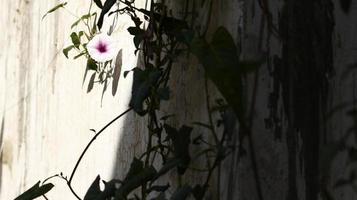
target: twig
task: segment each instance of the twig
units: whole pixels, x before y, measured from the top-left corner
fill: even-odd
[[[87,145],[83,151],[76,164],[72,171],[70,178],[68,182],[69,187],[70,186],[75,173],[79,165],[85,154],[91,145],[100,134],[113,123],[120,118],[133,109],[131,108],[128,109],[116,117],[111,121],[107,124],[97,133],[96,134]],[[71,187],[70,189],[72,190]]]

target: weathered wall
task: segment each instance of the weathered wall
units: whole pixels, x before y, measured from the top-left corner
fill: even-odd
[[[320,183],[319,158],[330,143],[340,138],[352,123],[345,115],[346,108],[336,111],[331,119],[327,119],[327,113],[338,105],[356,100],[355,72],[351,71],[345,80],[340,80],[348,64],[355,63],[357,43],[354,38],[357,26],[354,20],[357,10],[357,5],[354,1],[348,16],[341,11],[338,0],[322,1],[312,5],[310,1],[292,0],[283,1],[227,0],[213,0],[212,18],[208,30],[208,36],[219,26],[223,25],[230,31],[242,51],[241,58],[249,58],[264,51],[267,55],[267,61],[259,70],[258,74],[248,76],[246,81],[249,107],[254,103],[252,139],[257,167],[254,174],[249,140],[239,141],[236,135],[232,143],[238,145],[241,141],[248,154],[239,158],[237,152],[226,160],[222,168],[221,189],[221,199],[263,199],[271,200],[284,199],[316,199]],[[1,182],[0,199],[10,199],[39,180],[61,171],[68,175],[80,152],[92,135],[90,128],[98,129],[126,108],[131,86],[130,79],[121,79],[117,96],[113,98],[109,92],[104,96],[103,107],[100,106],[101,87],[87,95],[81,83],[85,65],[83,60],[66,60],[60,50],[67,44],[70,24],[75,19],[70,13],[86,12],[83,2],[70,1],[67,7],[72,11],[61,10],[41,20],[42,15],[57,1],[20,1],[1,1],[0,23],[2,28],[0,59],[0,116],[3,122],[1,126]],[[81,165],[73,183],[74,187],[82,194],[98,173],[107,180],[113,175],[122,177],[134,155],[139,153],[144,145],[143,138],[144,121],[130,113],[126,118],[115,124],[102,136],[95,143]],[[168,112],[178,114],[168,122],[177,127],[197,121],[207,122],[204,87],[204,71],[193,57],[181,61],[174,66],[171,84],[174,91],[169,104],[162,106]],[[123,47],[123,72],[137,65],[130,39],[125,29],[128,25],[128,19],[122,17],[116,33]],[[345,165],[347,152],[342,152],[336,159],[329,182],[348,175]],[[72,199],[64,183],[59,180],[49,196],[55,199]],[[336,199],[354,199],[353,190],[348,186],[334,191]],[[196,4],[199,16],[196,22],[205,22],[209,1],[202,5]],[[185,1],[172,1],[173,12],[181,15]],[[201,180],[199,175],[188,171],[187,179]],[[257,77],[256,98],[251,98],[256,75]],[[217,92],[213,85],[209,84],[213,102]],[[266,20],[268,10],[272,14],[271,23]],[[257,190],[255,176],[259,176],[260,189]],[[282,36],[267,33],[269,28]],[[195,134],[205,131],[197,128]],[[144,5],[145,1],[137,1],[139,5]],[[258,2],[262,2],[262,9]]]
[[[61,9],[41,20],[42,16],[51,8],[60,2],[53,0],[49,1],[45,0],[29,1],[19,0],[17,1],[0,1],[1,12],[0,17],[1,30],[0,45],[1,49],[0,56],[0,105],[1,131],[1,179],[0,199],[11,199],[40,180],[60,172],[69,175],[80,153],[94,134],[88,129],[99,129],[109,121],[127,108],[131,85],[130,78],[120,80],[118,91],[114,98],[109,91],[104,95],[102,108],[100,99],[102,87],[95,87],[91,93],[86,93],[86,83],[82,86],[82,79],[85,68],[85,59],[67,60],[62,53],[62,48],[69,44],[70,26],[77,19],[71,14],[85,14],[89,8],[89,4],[81,1],[69,1],[66,9]],[[111,177],[116,159],[116,150],[123,132],[123,119],[108,129],[93,146],[79,167],[73,183],[74,187],[82,196],[90,184],[99,173],[105,180]],[[130,25],[128,17],[122,17],[115,33],[123,50],[123,71],[132,69],[136,64],[136,58],[133,54],[134,48],[126,28]],[[130,142],[121,144],[121,148],[127,152],[120,159],[123,168],[131,162],[132,154],[141,140],[133,134]],[[48,196],[52,199],[73,199],[63,180],[55,180],[56,186]],[[135,124],[129,124],[130,130],[135,132]],[[143,6],[146,1],[137,1],[137,6]]]

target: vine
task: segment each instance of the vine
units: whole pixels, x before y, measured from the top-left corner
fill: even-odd
[[[103,85],[103,95],[108,86],[112,82],[112,94],[115,95],[121,70],[121,54],[111,35],[115,27],[116,17],[107,33],[102,32],[103,23],[107,15],[129,15],[134,25],[127,29],[133,37],[133,42],[136,48],[134,53],[142,55],[143,65],[123,73],[125,78],[129,73],[133,73],[132,95],[128,109],[116,117],[97,132],[92,130],[95,134],[83,151],[77,161],[68,179],[63,173],[52,176],[36,184],[15,200],[29,200],[42,196],[47,199],[45,194],[51,190],[54,185],[48,182],[53,178],[59,178],[63,179],[74,196],[79,200],[100,200],[111,199],[122,200],[133,199],[137,200],[152,199],[185,199],[190,196],[198,200],[203,199],[207,194],[212,176],[217,172],[218,180],[217,187],[219,192],[219,180],[221,164],[228,155],[235,151],[235,146],[229,145],[229,141],[234,132],[237,117],[240,125],[241,134],[250,136],[250,127],[251,123],[247,124],[245,118],[243,79],[246,74],[256,69],[260,62],[252,61],[240,61],[237,48],[232,37],[225,28],[219,27],[215,32],[211,41],[207,41],[205,37],[206,30],[202,36],[187,21],[173,17],[163,0],[161,3],[151,1],[150,10],[135,7],[134,0],[106,0],[104,4],[99,0],[91,0],[89,11],[72,24],[72,28],[82,23],[86,29],[78,32],[73,32],[70,36],[72,44],[63,50],[64,55],[68,58],[70,52],[77,51],[76,59],[82,57],[88,59],[83,83],[88,73],[92,72],[88,85],[87,92],[91,91],[95,83]],[[80,163],[93,142],[112,124],[131,110],[147,119],[147,132],[148,136],[146,150],[138,158],[134,158],[126,175],[123,180],[115,179],[103,182],[105,186],[103,191],[99,186],[101,180],[99,174],[82,199],[72,187],[72,181]],[[185,125],[179,128],[172,127],[166,121],[170,116],[158,117],[161,101],[169,101],[171,91],[169,82],[173,65],[183,54],[192,54],[197,58],[206,71],[205,90],[209,124],[195,121],[194,125],[204,127],[211,133],[210,137],[200,135],[192,138],[193,127]],[[170,183],[159,185],[157,180],[162,178],[168,171],[175,171],[179,181],[187,170],[194,170],[205,175],[204,181],[193,186],[186,184],[179,183],[172,194],[167,198],[168,192],[171,187]],[[217,100],[214,106],[210,105],[210,97],[207,82],[209,78],[213,82],[225,99]],[[208,166],[202,169],[196,169],[191,166],[193,159],[201,158],[206,159]],[[65,2],[47,12],[44,17],[48,14],[66,6]],[[101,11],[99,15],[91,10],[93,2]],[[190,153],[194,146],[199,146],[200,152],[194,152],[194,158]],[[212,113],[218,113],[220,117],[216,125]],[[160,168],[156,169],[153,164],[161,162]],[[218,126],[223,126],[222,132],[218,132]],[[139,14],[145,16],[140,19]],[[188,14],[188,1],[186,10]],[[214,139],[212,143],[209,138]]]

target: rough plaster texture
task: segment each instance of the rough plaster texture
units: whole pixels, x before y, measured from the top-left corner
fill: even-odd
[[[69,27],[75,19],[70,13],[79,13],[87,10],[80,1],[70,1],[68,6],[71,10],[63,10],[50,15],[41,21],[42,15],[57,2],[55,1],[0,1],[0,22],[2,32],[0,58],[0,81],[1,157],[1,182],[0,199],[10,199],[39,180],[61,171],[68,175],[80,152],[92,135],[90,128],[98,129],[126,108],[129,97],[131,84],[130,79],[121,79],[116,97],[112,97],[109,91],[104,97],[103,106],[100,106],[101,87],[96,87],[90,94],[86,94],[86,88],[82,88],[82,78],[85,64],[83,60],[66,60],[60,51],[68,43]],[[294,148],[288,148],[289,127],[278,80],[274,73],[275,63],[274,57],[282,57],[282,42],[272,35],[267,35],[267,23],[256,0],[215,0],[213,4],[212,18],[208,31],[208,36],[219,26],[223,25],[230,31],[242,51],[241,58],[249,58],[261,49],[269,55],[268,62],[260,68],[259,73],[256,103],[254,109],[254,121],[253,138],[264,199],[273,200],[288,199],[292,187],[298,194],[296,199],[305,199],[305,182],[302,155],[302,137],[296,135]],[[125,173],[129,163],[134,155],[140,153],[144,145],[144,138],[145,121],[130,113],[126,118],[115,124],[98,139],[82,163],[73,183],[82,196],[90,183],[98,173],[106,180],[113,176],[122,177]],[[339,6],[339,1],[334,0],[334,17],[333,48],[334,75],[328,79],[329,87],[327,103],[327,111],[346,102],[356,101],[355,71],[350,72],[345,80],[340,79],[348,65],[356,62],[356,44],[355,36],[357,25],[354,20],[357,10],[357,5],[354,1],[348,16],[342,12]],[[204,71],[193,58],[185,59],[175,65],[171,85],[174,91],[171,102],[163,105],[167,113],[177,113],[169,122],[176,127],[196,121],[208,122],[204,94]],[[250,157],[246,156],[239,158],[235,153],[222,165],[221,190],[221,197],[228,200],[233,199],[246,200],[257,199],[256,185],[254,181]],[[335,113],[327,124],[325,137],[320,140],[324,145],[341,137],[352,122],[345,116],[345,108]],[[123,71],[133,68],[137,63],[129,37],[124,28],[128,26],[128,19],[122,18],[118,25],[116,33],[123,46]],[[332,172],[331,181],[348,175],[345,167],[346,153],[342,152],[336,159]],[[55,199],[72,199],[64,183],[59,180],[49,196]],[[280,14],[284,1],[269,1],[269,9],[272,14],[273,24],[279,28]],[[335,197],[340,200],[357,198],[350,187],[338,189]],[[199,22],[205,22],[208,5],[198,6]],[[178,14],[181,13],[185,1],[170,1]],[[201,181],[199,175],[189,172],[183,180]],[[213,85],[209,84],[213,102],[217,92]],[[288,165],[295,159],[296,171],[292,172]],[[248,75],[246,83],[249,87],[255,78]],[[202,129],[196,128],[194,134],[205,133]],[[294,173],[294,184],[289,177],[289,173]],[[240,144],[236,136],[231,142]],[[293,151],[295,157],[289,157],[288,153]],[[248,87],[247,91],[250,95],[252,88]],[[144,5],[144,1],[137,1],[140,5]],[[210,191],[215,196],[216,191]]]
[[[1,64],[0,71],[0,100],[1,108],[0,117],[2,121],[1,130],[1,179],[0,199],[11,199],[40,180],[60,172],[69,175],[82,150],[93,135],[91,128],[98,130],[117,115],[127,109],[131,85],[131,78],[120,79],[117,95],[113,98],[110,90],[104,94],[102,107],[100,98],[103,86],[96,86],[90,94],[86,93],[86,82],[82,85],[82,80],[85,69],[85,59],[74,60],[65,58],[62,53],[62,49],[70,43],[69,36],[71,32],[70,27],[76,18],[73,14],[79,15],[87,12],[89,5],[81,1],[69,1],[66,9],[61,9],[41,20],[42,16],[51,8],[59,3],[55,0],[19,1],[4,1],[0,2],[1,11],[0,20],[2,35],[0,39],[1,47],[0,60]],[[96,142],[90,150],[80,166],[73,182],[74,187],[82,196],[90,184],[99,173],[104,180],[112,177],[115,161],[120,162],[121,169],[125,171],[132,158],[133,153],[142,146],[141,137],[136,137],[137,129],[133,124],[129,124],[132,138],[121,144],[120,150],[124,152],[118,161],[116,155],[120,139],[127,130],[123,130],[124,117],[108,129]],[[130,24],[129,18],[123,16],[119,21],[115,33],[123,50],[123,67],[122,71],[129,70],[136,66],[136,58],[133,53],[134,49],[131,38],[126,29]],[[60,180],[54,180],[56,186],[48,196],[52,199],[75,199],[71,195],[64,182]],[[145,1],[137,1],[138,6],[144,6]],[[107,24],[103,29],[109,29]],[[76,54],[72,53],[71,58]]]

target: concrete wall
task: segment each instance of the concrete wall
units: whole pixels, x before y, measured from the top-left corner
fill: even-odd
[[[102,107],[100,100],[102,87],[96,87],[90,94],[86,94],[86,87],[82,88],[82,79],[85,68],[85,60],[66,60],[60,51],[69,43],[70,25],[76,18],[70,13],[84,13],[88,8],[79,1],[70,1],[66,10],[61,10],[41,20],[42,15],[58,1],[0,1],[0,20],[2,36],[0,40],[0,94],[1,144],[2,154],[0,199],[11,199],[39,180],[60,172],[69,174],[81,151],[93,134],[89,128],[99,129],[118,114],[126,109],[131,87],[131,78],[120,79],[119,90],[114,98],[109,91],[104,96]],[[291,117],[294,113],[288,113],[289,104],[284,96],[289,90],[298,95],[291,87],[296,85],[284,84],[278,71],[286,68],[295,69],[296,65],[290,62],[291,55],[283,55],[284,46],[289,42],[268,33],[268,23],[257,1],[251,0],[214,0],[211,22],[208,31],[208,35],[212,34],[217,27],[223,25],[229,30],[242,50],[242,58],[249,58],[262,50],[268,54],[267,62],[260,69],[258,75],[257,96],[254,107],[253,140],[262,194],[267,200],[288,199],[311,199],[311,195],[307,191],[310,169],[306,165],[309,152],[305,147],[303,133],[307,133],[296,128]],[[145,121],[133,114],[129,115],[113,125],[97,140],[80,166],[73,184],[82,196],[97,174],[106,179],[123,176],[133,156],[140,153],[145,144]],[[354,71],[350,72],[346,80],[341,82],[341,77],[348,64],[356,62],[356,50],[357,44],[354,38],[357,26],[354,20],[357,10],[356,2],[352,3],[351,12],[347,15],[340,10],[339,1],[333,0],[334,8],[330,16],[335,23],[331,38],[333,47],[331,57],[322,58],[321,53],[312,58],[321,59],[318,66],[325,66],[328,58],[333,60],[333,72],[327,75],[327,94],[321,101],[324,107],[320,114],[327,113],[340,104],[353,101],[356,97]],[[178,114],[168,122],[174,126],[189,125],[194,121],[208,122],[204,93],[204,72],[195,59],[191,57],[182,59],[173,69],[173,77],[170,84],[174,91],[171,101],[163,106],[165,112]],[[229,158],[222,168],[221,189],[221,199],[259,199],[250,155],[239,157],[237,152]],[[352,122],[345,114],[347,107],[333,114],[333,119],[325,124],[316,122],[322,130],[316,150],[321,151],[344,134]],[[116,32],[123,48],[123,71],[131,69],[136,66],[137,62],[129,34],[125,30],[129,23],[128,18],[120,18]],[[278,30],[291,34],[290,29],[282,29],[280,21],[285,20],[294,23],[291,19],[302,13],[284,15],[283,0],[269,1],[268,9],[272,15],[272,22]],[[329,186],[338,178],[348,175],[346,169],[346,152],[342,152],[337,158],[332,171]],[[57,180],[55,189],[48,195],[51,199],[73,199],[62,180]],[[336,199],[354,199],[352,189],[348,186],[334,191]],[[199,15],[198,22],[205,22],[209,1],[202,5],[196,4]],[[249,108],[254,101],[250,97],[253,90],[254,76],[250,75],[246,80]],[[185,0],[180,1],[170,1],[175,12],[180,16]],[[189,171],[184,180],[199,180],[201,176]],[[209,82],[212,103],[218,95],[214,86]],[[145,0],[137,0],[139,6],[144,6]],[[196,127],[195,135],[205,131]],[[238,145],[241,141],[236,137],[233,143]],[[249,151],[249,144],[243,140],[245,148]],[[279,65],[278,61],[285,59],[285,64]],[[325,118],[317,115],[313,120]],[[299,1],[290,0],[290,5]],[[217,191],[212,190],[211,194],[216,195]],[[309,120],[310,115],[304,115]]]
[[[62,49],[70,44],[69,34],[74,30],[70,30],[70,25],[78,19],[74,15],[86,14],[90,5],[81,1],[69,1],[66,9],[61,9],[41,20],[42,16],[59,2],[54,0],[18,1],[5,1],[0,2],[1,9],[0,20],[2,36],[0,38],[1,47],[0,60],[1,64],[0,71],[0,117],[2,121],[1,130],[1,179],[0,199],[12,199],[38,181],[55,174],[62,172],[69,176],[72,169],[82,150],[94,134],[89,129],[99,129],[121,112],[127,109],[131,85],[131,80],[130,76],[126,79],[121,78],[116,96],[112,97],[111,90],[105,93],[102,107],[101,102],[102,86],[96,86],[91,93],[87,94],[87,81],[82,88],[82,81],[86,63],[85,59],[66,59],[62,53]],[[132,160],[133,153],[140,148],[141,138],[135,136],[137,129],[134,124],[127,126],[124,132],[123,118],[108,129],[96,142],[90,150],[78,170],[72,186],[83,196],[86,190],[97,175],[101,173],[102,179],[109,179],[112,175],[116,159],[117,149],[120,139],[130,126],[131,140],[121,144],[121,150],[127,152],[119,158],[123,172]],[[123,67],[122,71],[129,70],[136,66],[136,59],[132,42],[125,28],[131,25],[128,17],[121,17],[115,33],[123,50]],[[52,199],[74,199],[63,181],[54,179],[56,186],[48,196]],[[138,6],[144,6],[145,1],[137,1]],[[103,29],[108,29],[108,24]],[[76,56],[72,52],[71,57]]]

